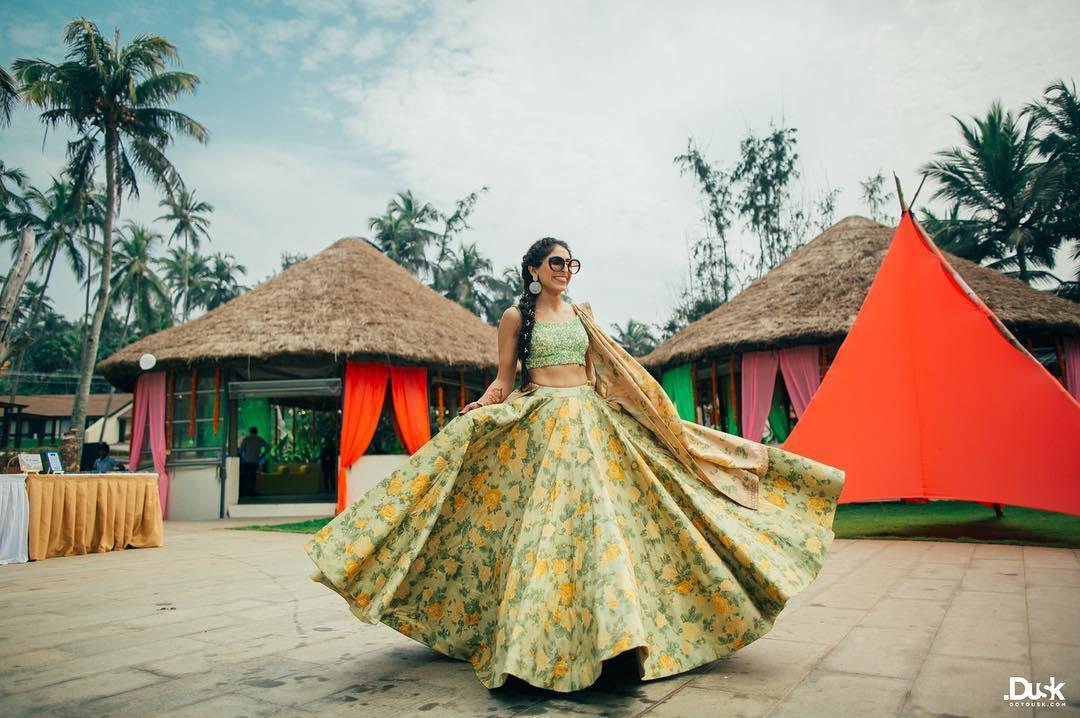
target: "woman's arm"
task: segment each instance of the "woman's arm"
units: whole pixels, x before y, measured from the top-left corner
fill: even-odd
[[[592,355],[588,352],[586,352],[586,372],[588,380],[595,388],[596,382],[596,377],[592,362]]]
[[[462,414],[478,406],[500,403],[512,392],[517,372],[517,351],[518,335],[522,318],[517,306],[511,306],[504,311],[498,327],[498,345],[499,365],[497,375],[480,398],[462,408]]]

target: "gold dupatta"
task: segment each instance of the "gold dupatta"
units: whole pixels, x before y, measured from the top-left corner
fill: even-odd
[[[662,386],[630,355],[600,329],[593,318],[590,303],[571,304],[589,335],[587,354],[596,376],[596,391],[603,399],[619,404],[654,435],[703,483],[743,506],[757,510],[759,481],[764,477],[769,465],[767,447],[762,444],[682,419]],[[540,385],[530,381],[525,387],[517,389],[508,396],[506,401],[531,393]]]

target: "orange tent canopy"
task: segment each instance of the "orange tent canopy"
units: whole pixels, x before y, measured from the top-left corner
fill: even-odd
[[[1024,349],[952,268],[907,209],[851,329],[821,385],[782,448],[846,470],[841,503],[926,497],[1018,505],[1080,515],[1080,403]]]

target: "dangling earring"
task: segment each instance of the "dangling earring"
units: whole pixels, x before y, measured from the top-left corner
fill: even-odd
[[[541,293],[542,288],[541,284],[537,280],[537,276],[533,274],[533,280],[528,286],[530,293],[535,294],[533,295]]]

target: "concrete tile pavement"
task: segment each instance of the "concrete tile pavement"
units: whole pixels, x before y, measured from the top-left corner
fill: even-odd
[[[495,692],[481,686],[468,663],[449,659],[387,627],[362,625],[339,597],[307,579],[311,567],[298,534],[222,530],[246,521],[166,524],[166,546],[0,566],[0,714],[7,716],[232,716],[465,716],[594,715],[663,717],[725,715],[1080,716],[1080,552],[1064,549],[907,541],[836,541],[826,565],[815,583],[791,601],[769,634],[733,655],[677,676],[641,683],[625,661],[611,666],[593,687],[571,695],[545,691],[513,679]],[[1012,675],[1040,682],[1063,681],[1067,706],[1043,709],[1011,706],[1003,698]]]

